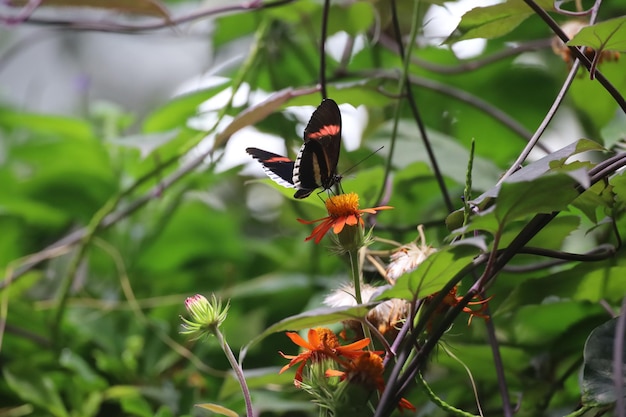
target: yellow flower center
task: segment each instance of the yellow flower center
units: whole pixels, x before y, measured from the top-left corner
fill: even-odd
[[[320,349],[327,348],[334,351],[339,345],[340,347],[338,340],[336,336],[330,329],[324,328],[314,328],[316,332],[320,342]]]
[[[377,388],[382,380],[382,375],[384,371],[383,362],[381,357],[372,352],[365,352],[351,363],[351,370],[349,373],[349,378],[351,382],[359,383],[372,389]]]
[[[333,196],[327,199],[325,203],[328,214],[333,218],[346,217],[352,215],[359,215],[359,196],[355,193],[349,193],[345,194],[341,194]]]

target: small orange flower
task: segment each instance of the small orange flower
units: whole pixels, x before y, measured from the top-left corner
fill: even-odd
[[[468,326],[471,324],[473,317],[479,317],[485,319],[489,319],[488,315],[484,313],[488,302],[492,297],[487,298],[487,299],[469,302],[467,306],[462,309],[464,313],[469,313]],[[444,314],[447,309],[455,306],[462,300],[463,296],[457,296],[457,287],[455,286],[450,291],[442,300],[440,305],[434,310],[432,317],[434,318],[443,314]],[[426,302],[432,301],[433,299],[438,293],[435,293],[427,297]],[[427,325],[429,331],[432,330],[433,319],[430,319]],[[480,305],[479,310],[474,310],[468,306],[473,306],[475,305]]]
[[[365,226],[361,215],[365,213],[374,214],[380,210],[384,210],[394,208],[389,206],[381,206],[373,208],[359,209],[359,196],[355,193],[349,193],[336,195],[329,198],[324,202],[329,216],[319,219],[310,221],[299,219],[297,220],[304,224],[311,224],[323,222],[316,226],[310,236],[305,239],[307,241],[314,239],[316,244],[320,242],[324,235],[332,228],[334,233],[338,234],[343,230],[345,226],[356,226],[358,225]]]
[[[283,357],[291,361],[281,369],[279,373],[282,373],[299,362],[300,364],[295,374],[294,384],[299,387],[302,381],[302,376],[304,367],[309,360],[312,362],[319,362],[325,359],[331,359],[341,363],[346,362],[339,357],[351,359],[357,357],[363,353],[362,349],[370,343],[370,339],[366,338],[342,347],[337,338],[333,332],[326,328],[309,329],[307,342],[295,332],[286,332],[287,336],[297,345],[305,349],[303,352],[295,356],[291,355],[286,355],[281,352],[279,352]]]
[[[339,377],[342,381],[346,380],[351,383],[356,383],[363,386],[368,389],[375,389],[382,393],[385,388],[385,382],[383,376],[384,369],[382,357],[374,352],[369,351],[362,353],[351,361],[345,367],[345,371],[331,370],[326,371],[326,376],[329,377],[335,376]],[[406,409],[414,412],[417,409],[407,400],[403,398],[398,402],[398,408],[401,412]]]

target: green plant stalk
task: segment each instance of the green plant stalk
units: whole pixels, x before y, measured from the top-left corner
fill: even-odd
[[[93,216],[86,230],[85,234],[79,243],[78,251],[72,260],[68,268],[68,272],[63,279],[60,286],[59,301],[53,318],[52,327],[52,336],[53,340],[57,341],[59,334],[60,324],[64,315],[71,287],[81,262],[84,258],[88,246],[97,231],[107,215],[113,211],[117,206],[121,198],[121,193],[107,201],[103,207]]]
[[[588,411],[594,408],[595,407],[589,406],[584,406],[579,409],[563,417],[578,417],[582,416]]]
[[[353,280],[355,292],[354,296],[357,304],[359,305],[363,303],[360,285],[362,280],[361,281],[361,277],[360,262],[358,262],[359,249],[354,250],[349,250],[348,253],[350,261],[351,268],[351,272]],[[364,336],[370,339],[370,347],[374,346],[373,345],[370,329],[365,323],[361,323],[362,328]],[[368,320],[365,317],[364,320]]]
[[[472,182],[472,177],[473,163],[475,151],[475,140],[473,137],[471,141],[470,153],[469,157],[467,170],[466,175],[466,182],[464,190],[464,217],[463,224],[464,226],[468,224],[471,213],[471,208],[469,202],[471,198]]]
[[[250,394],[242,369],[238,363],[230,347],[227,343],[223,335],[217,327],[215,326],[213,333],[217,338],[237,378],[240,385],[246,406],[246,416],[250,417],[254,416]]]
[[[431,401],[440,408],[446,412],[452,415],[462,417],[481,417],[475,415],[456,408],[447,403],[440,398],[432,391],[423,378],[420,372],[416,375],[418,376],[417,380],[423,387],[425,392]]]
[[[355,297],[357,304],[363,304],[360,283],[361,283],[360,276],[360,270],[358,260],[358,250],[351,250],[347,253],[349,254],[351,269],[351,273],[354,285],[355,293]]]

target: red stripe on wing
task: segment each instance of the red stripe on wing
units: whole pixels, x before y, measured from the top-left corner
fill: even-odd
[[[292,160],[286,157],[272,157],[261,161],[264,163],[269,163],[288,162],[292,162]]]
[[[309,139],[318,139],[322,137],[338,135],[339,134],[341,129],[339,125],[325,125],[319,130],[318,131],[309,133],[307,137]]]

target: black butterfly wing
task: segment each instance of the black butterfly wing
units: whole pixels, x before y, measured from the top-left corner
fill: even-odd
[[[246,152],[261,163],[268,177],[280,185],[289,188],[296,188],[293,182],[294,162],[288,158],[274,153],[256,148],[251,147],[246,149]]]
[[[336,171],[341,145],[341,113],[335,101],[331,99],[324,99],[320,105],[313,114],[304,132],[304,143],[296,159],[293,174],[293,183],[299,190],[301,197],[296,192],[296,198],[303,198],[307,196],[315,189],[320,187],[327,189],[333,186],[338,180]]]
[[[304,141],[315,140],[320,144],[325,153],[327,166],[333,174],[335,173],[341,146],[341,135],[342,123],[341,114],[338,106],[334,100],[325,98],[313,114],[304,132]]]

